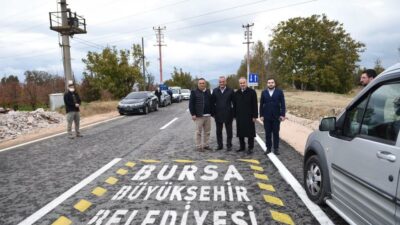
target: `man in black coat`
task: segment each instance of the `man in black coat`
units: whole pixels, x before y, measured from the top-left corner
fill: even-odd
[[[216,133],[218,146],[217,146],[216,150],[221,150],[223,147],[223,141],[222,132],[223,126],[225,123],[225,127],[227,136],[227,149],[229,152],[232,148],[232,132],[233,110],[233,97],[234,93],[233,90],[226,86],[226,78],[222,75],[219,79],[219,87],[215,88],[212,94],[211,101],[212,109],[216,125]]]
[[[75,127],[76,137],[82,137],[82,136],[79,130],[80,122],[80,109],[79,109],[81,102],[80,96],[76,93],[73,81],[69,81],[68,86],[68,90],[64,95],[64,102],[67,115],[66,114],[67,122],[67,129],[68,137],[72,139],[74,138],[73,134],[72,133],[72,124],[74,121]]]
[[[157,96],[159,104],[161,105],[161,97],[162,93],[159,87],[155,90],[155,93],[153,93]]]
[[[271,78],[267,80],[267,88],[262,93],[260,101],[260,118],[263,122],[265,131],[266,139],[266,145],[267,149],[266,154],[271,153],[272,144],[271,135],[272,133],[273,139],[274,154],[279,155],[279,138],[280,122],[285,120],[286,109],[284,95],[282,90],[275,87],[275,79]]]
[[[245,137],[249,138],[248,139],[248,154],[251,154],[253,152],[254,144],[254,138],[256,137],[255,126],[255,122],[258,117],[257,94],[253,89],[247,87],[247,82],[246,78],[241,77],[239,80],[240,89],[235,92],[234,97],[234,114],[236,119],[237,131],[237,137],[239,137],[240,147],[237,151],[245,151]]]

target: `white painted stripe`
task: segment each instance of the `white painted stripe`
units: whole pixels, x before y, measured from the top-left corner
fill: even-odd
[[[179,118],[176,117],[175,118],[159,129],[162,130],[166,128]]]
[[[120,158],[115,158],[107,164],[74,186],[55,199],[30,216],[26,218],[26,219],[19,223],[19,225],[29,225],[34,223],[40,219],[67,199],[73,195],[88,184],[117,163],[122,159]]]
[[[322,210],[321,208],[309,199],[306,193],[306,192],[301,185],[296,179],[283,164],[276,156],[276,155],[271,153],[267,155],[269,158],[278,170],[283,178],[292,188],[303,202],[319,223],[323,225],[334,225],[334,224],[329,218]],[[258,143],[265,152],[266,150],[266,146],[264,142],[259,136],[257,133],[256,139]]]
[[[37,142],[48,139],[68,133],[66,132],[62,132],[60,133],[59,133],[42,138],[27,142],[17,145],[6,148],[0,150],[0,152],[7,151],[16,148],[20,147]],[[83,129],[91,127],[99,124],[108,122],[114,120],[118,119],[123,118],[123,116],[119,116],[107,120],[101,121],[91,124],[81,127],[81,129]]]

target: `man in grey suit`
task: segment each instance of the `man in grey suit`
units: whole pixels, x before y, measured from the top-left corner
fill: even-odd
[[[234,93],[232,89],[226,86],[226,78],[222,75],[219,79],[219,87],[214,89],[211,98],[211,102],[212,110],[216,125],[216,133],[218,146],[217,146],[216,150],[221,150],[223,147],[223,137],[222,132],[223,126],[225,123],[225,127],[227,138],[227,144],[226,142],[227,151],[230,151],[232,148],[232,132],[233,110],[233,95]]]

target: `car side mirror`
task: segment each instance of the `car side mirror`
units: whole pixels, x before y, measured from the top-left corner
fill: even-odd
[[[323,118],[320,123],[319,128],[320,131],[334,131],[336,128],[336,117],[326,117],[328,118]]]

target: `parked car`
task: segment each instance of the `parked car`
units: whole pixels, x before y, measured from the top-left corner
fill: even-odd
[[[183,99],[183,97],[181,93],[181,89],[179,88],[180,89],[176,88],[171,88],[173,94],[173,98],[172,101],[175,102],[181,102]]]
[[[125,114],[138,113],[148,114],[149,112],[158,110],[158,99],[153,93],[145,91],[142,91],[138,92],[132,92],[129,94],[119,102],[118,107],[117,107],[120,114],[121,115]]]
[[[171,105],[172,103],[172,101],[171,96],[166,92],[168,91],[163,90],[162,92],[161,90],[161,95],[160,100],[161,98],[160,106],[165,107],[168,105]]]
[[[308,197],[316,203],[321,204],[325,203],[351,224],[400,225],[400,184],[399,180],[400,162],[400,139],[399,135],[400,123],[400,62],[386,70],[378,76],[359,93],[338,117],[331,117],[322,119],[318,131],[313,132],[308,138],[305,148],[304,163],[304,183]]]
[[[181,92],[182,95],[184,100],[189,100],[190,99],[190,95],[191,91],[188,89],[182,89]]]

